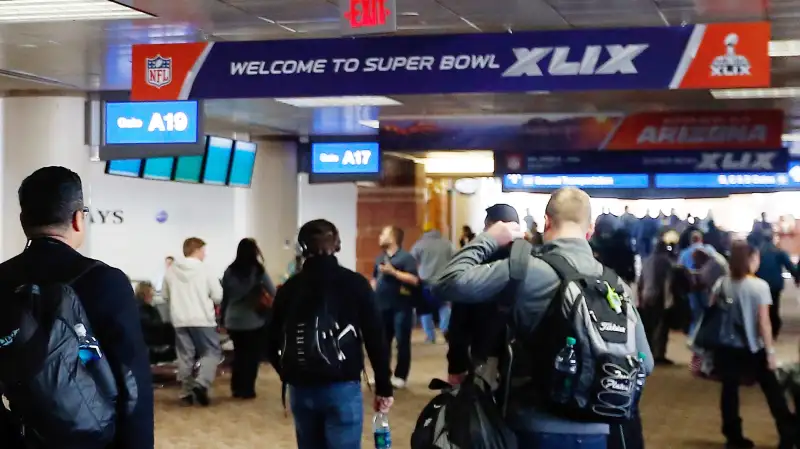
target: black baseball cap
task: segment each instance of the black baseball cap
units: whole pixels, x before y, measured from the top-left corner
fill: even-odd
[[[519,215],[515,208],[507,204],[499,203],[494,205],[493,205],[486,209],[487,214],[486,219],[486,223],[503,222],[514,222],[519,223],[520,221]]]

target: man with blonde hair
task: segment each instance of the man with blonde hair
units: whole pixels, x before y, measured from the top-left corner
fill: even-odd
[[[204,241],[195,237],[185,239],[183,246],[183,259],[176,260],[168,270],[164,280],[162,297],[169,302],[171,319],[176,335],[176,350],[178,358],[178,379],[182,384],[181,400],[184,405],[191,406],[196,401],[204,407],[210,404],[208,392],[216,376],[216,370],[221,358],[221,352],[216,320],[215,305],[221,303],[223,292],[218,277],[210,273],[203,263],[206,254]],[[195,373],[195,364],[200,365]]]
[[[553,192],[546,208],[542,248],[533,255],[529,244],[519,241],[523,235],[518,223],[499,222],[494,224],[456,255],[441,275],[434,290],[443,297],[454,302],[477,303],[500,299],[502,307],[514,312],[503,314],[514,338],[507,342],[514,345],[513,360],[508,358],[500,370],[512,380],[503,386],[508,423],[517,435],[520,447],[554,449],[567,447],[579,449],[604,449],[608,447],[609,426],[606,419],[592,413],[602,407],[594,407],[596,401],[614,397],[618,391],[586,396],[581,389],[587,377],[598,381],[597,385],[610,385],[602,369],[596,369],[604,361],[593,358],[605,350],[604,360],[618,360],[620,354],[635,358],[643,357],[644,372],[649,373],[653,366],[652,355],[640,320],[630,300],[630,290],[620,278],[597,262],[588,241],[591,212],[589,196],[578,188],[566,187]],[[564,372],[555,372],[554,362],[564,351],[564,333],[568,345],[574,344],[582,358],[577,368],[581,377],[573,377],[574,389],[569,382],[554,383]],[[510,258],[486,263],[495,253],[513,242]],[[580,320],[562,311],[580,310]],[[596,365],[594,370],[582,368],[587,362]],[[626,395],[622,404],[636,403]],[[555,388],[567,388],[554,398]],[[633,394],[632,386],[624,395]],[[599,341],[605,341],[602,345],[592,346]],[[574,407],[566,411],[565,404]]]

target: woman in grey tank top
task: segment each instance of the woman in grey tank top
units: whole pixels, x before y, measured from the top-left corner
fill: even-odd
[[[743,378],[754,378],[759,384],[766,398],[780,437],[779,449],[795,448],[795,432],[793,420],[785,398],[775,376],[776,363],[769,312],[769,308],[772,301],[769,286],[762,280],[753,275],[757,270],[760,262],[759,251],[742,240],[732,243],[729,275],[719,280],[712,291],[711,301],[728,301],[732,306],[729,313],[734,314],[736,341],[714,350],[714,362],[722,383],[722,395],[720,405],[723,425],[722,431],[727,440],[726,448],[747,449],[754,447],[753,442],[743,436],[739,409],[739,387]]]

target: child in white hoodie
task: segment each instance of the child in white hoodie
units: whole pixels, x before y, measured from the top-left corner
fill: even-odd
[[[204,263],[206,242],[198,238],[193,237],[186,240],[183,245],[184,259],[178,260],[170,267],[165,276],[162,294],[163,298],[169,302],[171,319],[176,333],[176,350],[178,358],[178,379],[182,384],[181,400],[184,405],[190,406],[197,402],[204,407],[210,404],[208,391],[216,376],[216,370],[221,357],[221,352],[215,312],[215,306],[221,302],[223,293],[219,279],[208,271]],[[197,371],[194,370],[195,364],[199,365]]]

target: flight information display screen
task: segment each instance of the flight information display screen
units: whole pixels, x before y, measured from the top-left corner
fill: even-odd
[[[206,160],[203,175],[203,184],[222,185],[226,184],[229,172],[231,161],[231,156],[233,145],[233,140],[209,135],[206,153]]]
[[[199,183],[201,178],[203,161],[203,155],[199,155],[197,156],[179,156],[176,161],[175,175],[174,180],[176,181],[192,183]]]
[[[235,141],[228,185],[236,187],[248,187],[251,185],[257,148],[256,144],[251,142]]]
[[[145,159],[144,164],[143,178],[155,180],[170,180],[172,177],[172,173],[175,163],[175,157],[162,157],[160,158],[151,158]]]
[[[142,164],[142,159],[126,159],[124,160],[112,160],[107,162],[106,167],[106,174],[130,177],[139,177]]]

